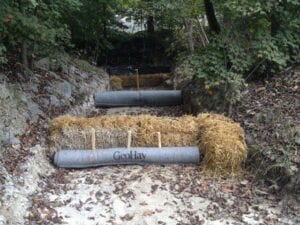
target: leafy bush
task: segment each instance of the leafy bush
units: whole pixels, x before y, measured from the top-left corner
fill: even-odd
[[[6,63],[6,59],[5,54],[6,50],[5,46],[4,46],[0,44],[0,65]]]
[[[245,60],[241,57],[248,57],[246,53],[242,51],[240,47],[235,44],[228,43],[227,46],[223,41],[219,42],[216,40],[215,42],[211,42],[208,46],[185,59],[181,65],[179,71],[183,76],[187,75],[192,76],[193,80],[198,80],[198,94],[202,99],[206,97],[211,100],[213,96],[219,96],[214,100],[218,101],[218,104],[222,104],[221,110],[230,109],[231,106],[240,100],[241,94],[240,96],[241,91],[245,85],[245,80],[242,75],[245,70],[249,69],[251,59]],[[208,103],[214,104],[213,102],[209,101]],[[207,107],[211,110],[214,108]]]
[[[185,58],[180,67],[181,75],[192,77],[198,85],[199,93],[203,94],[204,89],[210,99],[218,92],[219,97],[224,99],[226,108],[237,102],[240,98],[241,91],[248,79],[259,78],[265,78],[282,70],[286,67],[291,64],[299,63],[300,55],[300,20],[298,16],[300,3],[297,1],[273,1],[266,3],[259,0],[251,1],[245,1],[228,0],[224,1],[214,1],[219,16],[219,20],[221,31],[216,33],[208,31],[210,42],[209,44],[195,51],[192,55]]]

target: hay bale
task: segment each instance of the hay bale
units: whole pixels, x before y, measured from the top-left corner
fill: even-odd
[[[112,90],[119,90],[123,89],[123,85],[122,84],[123,82],[121,78],[117,76],[112,76],[110,79],[110,83]]]
[[[91,118],[73,117],[68,115],[55,118],[50,125],[50,152],[52,153],[60,149],[91,149],[91,127],[96,130],[96,148],[125,147],[127,143],[127,134],[128,130],[132,130],[132,147],[153,147],[158,145],[157,132],[161,132],[162,146],[166,147],[189,146],[199,146],[204,156],[203,166],[206,169],[220,173],[233,173],[240,170],[241,165],[245,160],[247,156],[247,147],[245,141],[243,129],[236,123],[224,116],[216,114],[200,114],[196,117],[186,116],[176,118],[166,117],[159,117],[147,115],[133,116],[117,115],[119,116],[102,116]]]
[[[197,119],[199,126],[199,147],[202,151],[204,156],[204,160],[203,164],[205,168],[220,174],[221,173],[234,173],[240,170],[242,163],[246,160],[247,156],[247,146],[245,142],[245,138],[243,129],[241,128],[239,124],[235,123],[231,119],[221,115],[215,114],[202,114],[197,117]]]
[[[160,85],[165,81],[170,78],[171,75],[170,74],[160,73],[158,74],[143,74],[139,76],[139,83],[140,87],[151,87]],[[136,75],[130,75],[126,76],[112,76],[110,80],[111,80],[111,85],[114,90],[113,86],[114,84],[115,89],[120,90],[116,88],[120,88],[125,88],[136,87],[137,85],[137,79]],[[121,86],[122,87],[118,86],[121,82]]]
[[[70,149],[91,149],[91,128],[96,129],[96,144],[97,148],[119,147],[125,147],[127,142],[127,133],[130,129],[132,132],[132,147],[150,147],[157,146],[158,144],[157,132],[161,132],[162,146],[171,147],[197,145],[197,124],[193,117],[188,116],[177,118],[163,117],[159,117],[147,115],[135,116],[127,116],[123,115],[117,116],[102,116],[91,118],[71,117],[73,116],[66,115],[53,119],[50,125],[50,152],[52,153],[61,148]]]

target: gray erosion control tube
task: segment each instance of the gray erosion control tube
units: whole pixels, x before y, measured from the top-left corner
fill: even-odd
[[[95,107],[111,107],[132,106],[165,106],[182,105],[182,95],[181,91],[175,90],[148,90],[146,91],[112,91],[94,94]]]
[[[200,153],[198,147],[168,147],[158,148],[141,147],[137,148],[113,148],[109,149],[87,150],[61,150],[55,153],[54,158],[54,164],[59,167],[68,168],[84,168],[101,166],[108,165],[133,164],[147,164],[151,163],[156,164],[162,164],[179,163],[183,164],[190,163],[194,163],[198,164],[200,161]]]

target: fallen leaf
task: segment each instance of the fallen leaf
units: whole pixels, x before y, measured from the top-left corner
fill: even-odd
[[[150,216],[156,213],[155,212],[155,211],[148,209],[147,209],[143,212],[143,216]]]

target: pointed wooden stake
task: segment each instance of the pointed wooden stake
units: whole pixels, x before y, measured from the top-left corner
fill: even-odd
[[[127,146],[128,150],[131,146],[132,133],[130,129],[128,132]]]
[[[137,89],[138,91],[140,86],[139,77],[139,72],[137,68],[136,70],[136,79]]]
[[[158,148],[161,148],[162,147],[161,142],[161,133],[159,132],[157,132],[158,142]]]
[[[92,146],[92,150],[96,150],[96,136],[95,129],[93,128],[91,128],[91,138]]]

